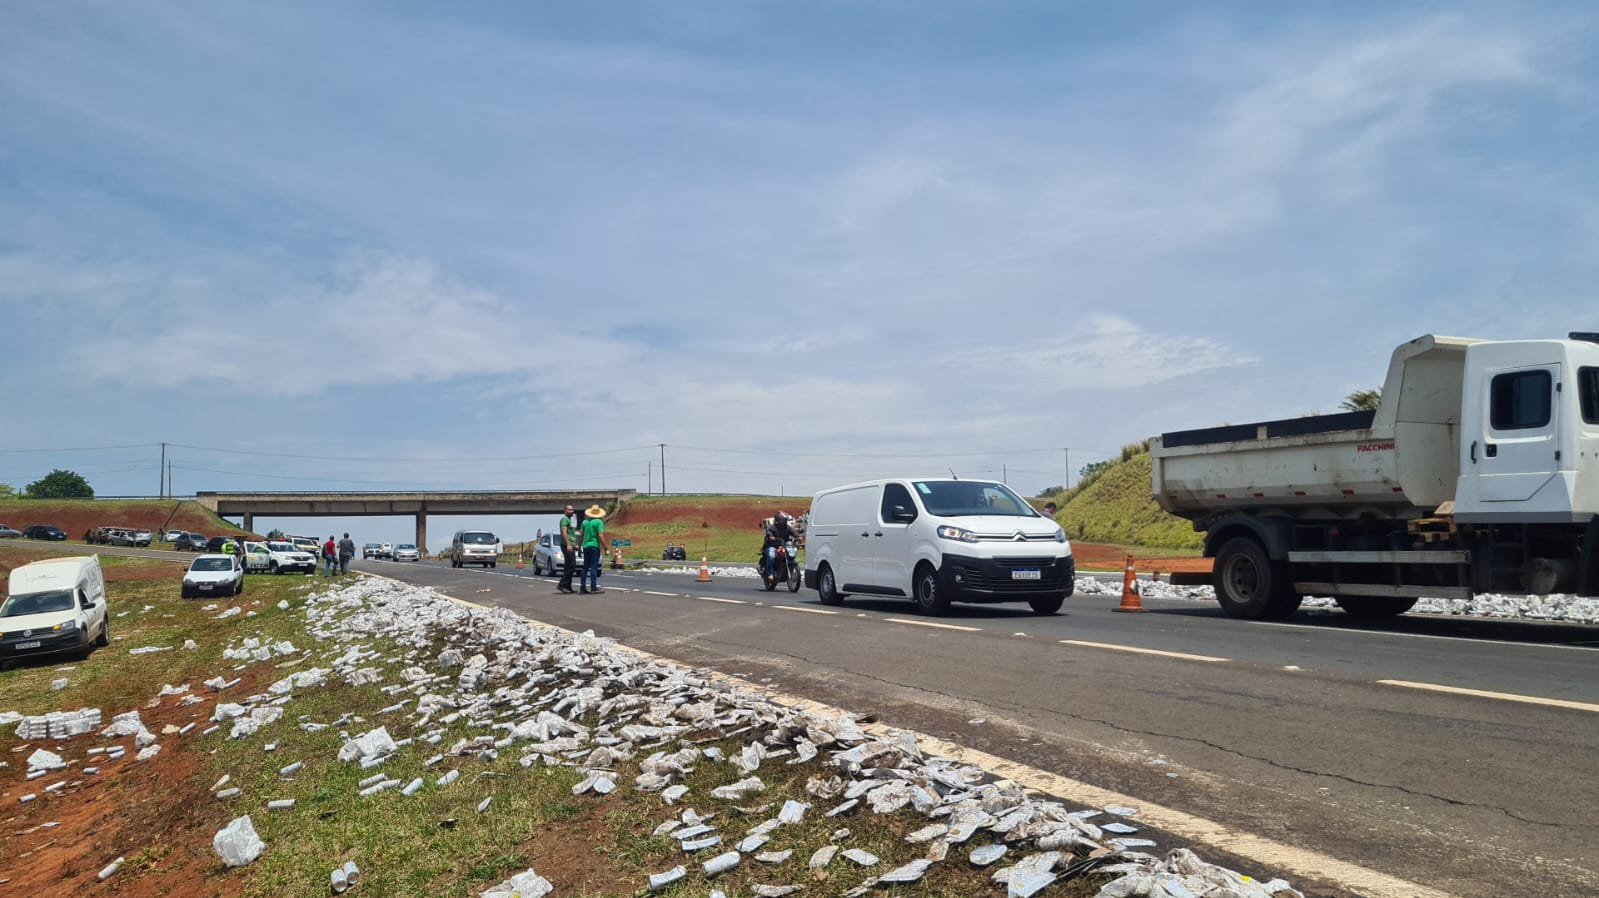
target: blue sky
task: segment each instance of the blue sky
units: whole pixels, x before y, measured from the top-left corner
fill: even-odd
[[[57,466],[84,472],[102,495],[153,494],[161,442],[171,443],[176,490],[644,487],[665,442],[671,490],[805,493],[849,480],[918,470],[1000,476],[1027,493],[1063,481],[1071,469],[1163,430],[1333,410],[1347,392],[1379,385],[1392,346],[1425,332],[1512,339],[1594,329],[1599,263],[1599,17],[1588,4],[928,3],[6,3],[0,22],[0,481],[20,487]],[[408,535],[404,520],[334,523],[377,538]]]

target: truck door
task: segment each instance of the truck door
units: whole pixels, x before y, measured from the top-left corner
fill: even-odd
[[[874,568],[877,585],[900,589],[907,595],[911,594],[911,577],[912,551],[910,527],[918,512],[918,508],[909,491],[903,484],[892,482],[885,484],[874,530]]]
[[[1468,461],[1476,466],[1479,500],[1486,502],[1509,502],[1529,500],[1558,470],[1559,405],[1555,400],[1555,386],[1559,379],[1560,365],[1543,365],[1490,370],[1484,374],[1487,413],[1481,433],[1469,435]]]

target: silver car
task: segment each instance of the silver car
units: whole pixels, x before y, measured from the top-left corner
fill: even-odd
[[[393,560],[398,562],[405,561],[415,562],[420,560],[420,550],[413,544],[399,544],[394,547],[392,554]]]

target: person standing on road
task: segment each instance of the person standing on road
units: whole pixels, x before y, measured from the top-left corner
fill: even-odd
[[[356,552],[356,546],[347,531],[338,543],[339,573],[343,574],[347,573],[348,564]]]
[[[598,586],[598,580],[601,556],[606,547],[607,540],[604,536],[604,509],[597,504],[587,508],[581,527],[581,545],[584,557],[584,566],[580,581],[580,593],[585,594],[597,594],[601,592]]]
[[[334,536],[330,535],[322,547],[322,554],[325,566],[323,576],[332,577],[337,571],[337,544]]]
[[[572,582],[576,566],[576,558],[581,538],[580,528],[574,507],[568,503],[565,509],[565,513],[560,522],[560,544],[563,554],[563,572],[557,588],[559,592],[570,594],[574,592]]]

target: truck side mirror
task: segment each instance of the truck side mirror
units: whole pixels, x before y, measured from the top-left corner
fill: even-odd
[[[892,518],[895,522],[908,523],[914,521],[916,517],[915,512],[907,509],[901,505],[894,506]]]

